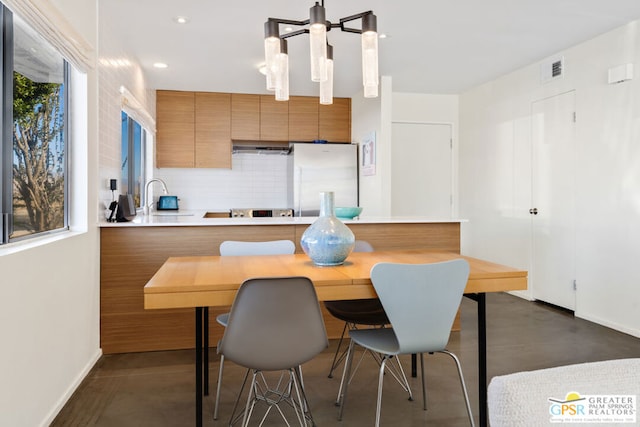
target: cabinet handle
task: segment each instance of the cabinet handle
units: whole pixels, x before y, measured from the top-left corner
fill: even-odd
[[[537,215],[538,211],[537,208],[533,208],[529,210],[529,213],[535,215]]]

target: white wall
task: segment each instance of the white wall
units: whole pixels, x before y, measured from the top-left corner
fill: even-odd
[[[97,62],[99,81],[99,178],[98,182],[100,215],[104,215],[104,210],[112,199],[112,194],[108,187],[109,179],[118,179],[118,189],[115,195],[127,192],[120,181],[122,160],[121,151],[121,114],[123,106],[120,87],[124,86],[135,98],[141,109],[153,120],[155,116],[155,90],[147,88],[145,78],[137,59],[126,50],[126,41],[120,39],[117,22],[110,22],[105,18],[101,18],[98,23],[99,41]],[[150,150],[147,157],[153,159],[153,142],[155,138],[155,130],[152,124],[148,124],[134,116],[150,132],[148,143]]]
[[[74,231],[61,238],[46,238],[40,241],[0,248],[0,270],[2,274],[2,297],[0,301],[0,336],[3,342],[0,357],[0,426],[29,426],[48,425],[58,411],[100,355],[99,342],[99,233],[96,225],[97,175],[97,82],[95,70],[82,79],[87,81],[87,104],[79,107],[88,111],[87,126],[79,126],[85,130],[72,141],[77,148],[73,162],[80,162],[80,170],[91,171],[84,176],[74,177],[80,185],[73,185],[73,199],[87,206],[73,209],[71,226]],[[83,0],[54,0],[53,3],[91,46],[96,46],[96,2]]]
[[[366,99],[360,94],[352,98],[352,141],[359,143],[371,132],[376,132],[376,175],[364,176],[360,172],[360,204],[363,208],[362,217],[391,216],[392,172],[391,168],[392,142],[392,122],[442,123],[451,125],[453,130],[454,148],[454,160],[457,156],[458,110],[458,95],[413,94],[409,93],[394,93],[392,89],[392,79],[389,75],[381,77],[380,97],[372,99]],[[456,191],[455,180],[456,168],[454,163],[454,198]],[[458,206],[454,203],[454,212]]]
[[[178,196],[180,209],[227,210],[233,208],[291,208],[293,203],[290,199],[291,181],[288,177],[288,170],[291,156],[277,155],[273,154],[240,153],[232,155],[232,169],[193,169],[163,168],[154,170],[154,176],[163,179],[166,183],[170,194]]]
[[[445,124],[451,126],[453,146],[452,153],[453,162],[452,169],[452,190],[454,199],[453,202],[452,217],[458,218],[457,181],[458,136],[458,95],[400,93],[393,93],[392,102],[392,122],[440,124]],[[394,188],[392,190],[394,194],[398,191],[405,192],[404,197],[412,197],[412,192],[415,192],[415,188]]]
[[[530,207],[531,162],[530,112],[531,102],[575,89],[577,114],[576,135],[576,277],[578,289],[576,296],[576,315],[640,337],[640,270],[635,268],[640,248],[640,78],[613,85],[607,84],[607,69],[632,62],[638,75],[640,63],[640,38],[637,21],[557,54],[564,56],[566,73],[563,79],[545,84],[540,83],[540,64],[534,64],[462,94],[460,100],[460,187],[461,215],[471,220],[463,229],[463,250],[466,254],[479,256],[523,268],[530,268]]]
[[[376,139],[376,171],[375,175],[364,176],[360,169],[359,182],[359,204],[363,209],[361,217],[389,216],[390,209],[389,204],[390,200],[389,187],[385,179],[385,154],[389,148],[383,129],[383,103],[390,103],[391,83],[391,78],[383,76],[381,81],[379,98],[364,98],[362,92],[352,97],[352,142],[359,144],[373,132]],[[359,149],[359,159],[362,159],[362,149],[360,144]]]

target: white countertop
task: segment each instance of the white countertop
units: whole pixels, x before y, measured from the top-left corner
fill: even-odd
[[[99,227],[128,227],[151,226],[226,226],[249,225],[281,225],[312,224],[318,217],[283,217],[261,218],[204,218],[206,211],[175,211],[154,212],[150,215],[138,215],[130,222],[113,222],[101,221]],[[463,219],[438,219],[422,217],[365,217],[342,221],[346,224],[389,223],[456,223],[467,222]]]

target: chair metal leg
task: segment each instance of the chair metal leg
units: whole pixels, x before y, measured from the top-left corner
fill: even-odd
[[[306,419],[308,418],[312,426],[315,426],[315,422],[312,415],[308,402],[304,385],[301,367],[299,364],[298,369],[293,369],[293,378],[294,386],[296,390],[301,407],[302,416],[302,420],[304,420],[304,425],[306,425]],[[299,382],[300,386],[297,386]]]
[[[375,427],[379,427],[380,422],[380,418],[382,398],[382,390],[383,386],[384,374],[386,363],[391,356],[385,355],[382,359],[379,372],[378,389],[376,412]]]
[[[406,376],[399,357],[396,356],[396,360],[397,368],[393,368],[393,364],[388,365],[388,371],[400,385],[409,395],[409,400],[413,402],[413,397],[410,385]],[[382,355],[365,348],[355,367],[353,367],[353,362],[350,370],[351,372],[347,381],[350,383],[359,367],[367,352],[371,354],[372,357],[380,367],[382,359]],[[346,363],[345,365],[335,403],[336,406],[340,406],[340,398],[345,383]],[[349,348],[347,351],[347,357],[349,353]]]
[[[394,356],[396,363],[397,367],[394,368],[393,364],[387,365],[386,372],[390,373],[398,383],[409,395],[409,400],[413,402],[413,396],[410,385],[401,363],[399,356]],[[374,352],[369,350],[364,350],[370,352],[375,361],[380,365],[383,357],[383,355]]]
[[[391,367],[393,366],[389,366],[389,370],[392,374],[398,383],[408,392],[410,401],[413,401],[413,395],[411,390],[410,385],[406,376],[399,357],[394,355],[394,357],[398,366],[399,375],[402,377],[400,379]]]
[[[236,400],[230,417],[229,423],[229,427],[233,426],[233,425],[238,420],[234,418],[243,391],[245,386],[246,386],[247,381],[250,370],[248,369],[247,369],[239,392],[238,392]],[[238,419],[240,416],[239,414]]]
[[[315,426],[315,422],[311,413],[304,386],[301,367],[297,366],[282,372],[276,384],[269,385],[262,371],[248,369],[246,373],[235,403],[229,423],[229,427],[235,426],[240,419],[243,427],[249,425],[257,405],[261,402],[267,405],[265,412],[256,424],[262,427],[271,411],[275,408],[286,425],[291,426],[279,404],[285,403],[291,406],[296,415],[300,427],[304,427],[308,425]],[[248,381],[249,372],[253,373],[244,409],[241,413],[236,414],[243,391]]]
[[[338,417],[338,421],[342,421],[343,412],[346,400],[346,397],[348,386],[349,381],[344,382],[344,378],[346,378],[350,375],[351,371],[351,366],[353,357],[355,342],[351,340],[349,347],[347,355],[347,359],[344,367],[343,376],[344,387],[342,387],[342,382],[340,390],[342,394],[338,396],[338,403],[340,407]]]
[[[298,377],[298,380],[301,388],[303,392],[303,395],[305,389],[303,376],[302,371],[302,365],[298,365],[294,370]],[[306,394],[305,393],[304,405],[305,405],[303,409],[305,413],[306,412],[308,411],[308,406],[306,398]]]
[[[458,372],[461,385],[469,418],[471,426],[475,427],[473,415],[471,409],[467,391],[460,362],[455,354],[447,350],[439,351],[442,353],[448,354],[454,361],[456,365]]]
[[[333,378],[333,372],[339,365],[346,356],[346,353],[340,354],[340,349],[343,342],[344,337],[348,328],[348,322],[345,322],[340,339],[339,340],[338,345],[336,349],[328,377],[329,378]]]
[[[224,355],[220,355],[220,363],[218,379],[217,388],[214,407],[214,414],[213,416],[214,420],[218,420],[218,413],[220,397],[222,379],[223,377],[224,359]]]
[[[255,406],[255,402],[253,401],[252,397],[255,393],[256,381],[257,371],[254,371],[252,377],[252,381],[250,386],[249,391],[242,421],[242,426],[247,427],[250,419],[250,415],[253,411],[253,407]]]
[[[427,401],[426,394],[425,377],[424,358],[424,354],[420,352],[420,363],[422,386],[423,404],[423,408],[426,412],[427,408]]]
[[[369,350],[364,349],[364,350],[357,363],[353,368],[353,361],[350,370],[350,374],[347,380],[345,376],[346,370],[346,362],[343,371],[343,375],[342,375],[336,400],[335,405],[339,406],[339,402],[340,398],[345,382],[345,380],[350,383],[358,369],[364,358],[366,354]],[[350,347],[348,347],[344,357],[348,357],[350,349]],[[375,360],[379,363],[379,361],[376,357],[376,353],[371,352]]]

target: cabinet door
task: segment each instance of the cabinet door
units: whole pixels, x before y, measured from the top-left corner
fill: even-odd
[[[196,92],[195,97],[195,167],[210,168],[231,168],[231,95],[227,93],[214,93]]]
[[[157,91],[156,98],[157,141],[156,146],[156,167],[160,168],[165,167],[187,168],[194,167],[195,161],[195,147],[194,143],[195,123],[195,105],[193,92],[169,91]]]
[[[264,141],[289,141],[288,125],[289,119],[289,103],[284,101],[276,101],[274,95],[262,95],[260,98],[260,139]]]
[[[318,139],[318,127],[319,99],[316,97],[290,97],[289,104],[289,118],[288,125],[290,141],[312,141]]]
[[[238,94],[231,94],[231,136],[233,140],[249,140],[256,141],[260,140],[260,95]]]
[[[319,139],[335,142],[340,142],[351,143],[351,98],[334,98],[332,105],[319,105]]]

